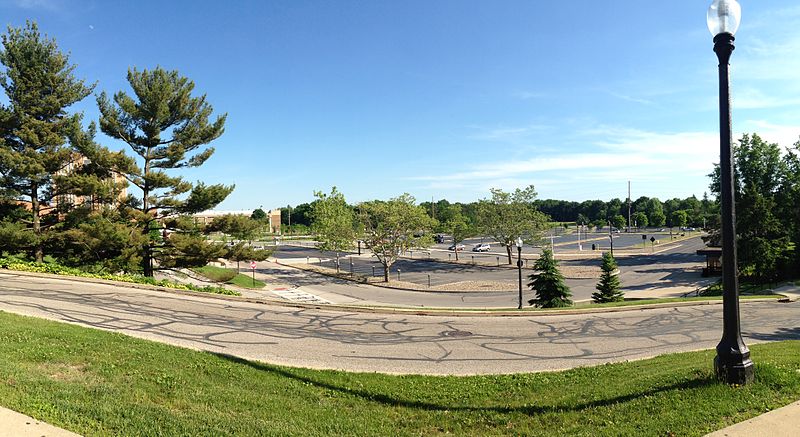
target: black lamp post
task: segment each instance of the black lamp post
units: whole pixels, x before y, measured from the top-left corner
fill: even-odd
[[[714,0],[707,13],[707,21],[709,29],[714,37],[714,50],[719,60],[720,154],[721,188],[722,250],[723,285],[723,336],[716,348],[717,354],[714,361],[714,366],[717,377],[729,384],[746,384],[753,381],[754,367],[748,348],[742,339],[740,329],[738,280],[736,247],[734,183],[733,178],[733,157],[731,151],[731,122],[729,80],[729,61],[734,48],[734,35],[739,26],[741,17],[741,8],[736,0]]]
[[[518,237],[516,241],[516,245],[518,253],[518,259],[517,263],[519,280],[519,292],[518,309],[522,309],[523,294],[522,283],[522,269],[523,263],[521,259],[521,254],[523,243],[522,238]]]

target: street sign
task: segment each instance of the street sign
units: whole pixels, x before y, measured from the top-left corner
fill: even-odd
[[[645,240],[647,239],[646,235],[642,235],[642,239]]]
[[[657,240],[653,237],[650,238],[651,243],[653,243]]]
[[[256,268],[256,263],[255,261],[251,261],[250,266],[251,269],[255,270]]]

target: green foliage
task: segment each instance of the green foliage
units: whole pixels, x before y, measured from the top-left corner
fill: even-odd
[[[674,226],[684,228],[687,224],[688,216],[686,210],[678,210],[674,211],[673,210],[671,223],[673,227]]]
[[[120,91],[114,94],[112,101],[104,91],[97,100],[101,115],[100,124],[101,130],[110,137],[125,142],[143,163],[141,168],[133,162],[119,162],[115,169],[142,192],[142,197],[131,203],[131,208],[137,210],[131,214],[143,234],[148,234],[151,222],[181,214],[191,214],[212,208],[221,202],[233,190],[233,186],[196,184],[189,183],[179,176],[171,176],[167,171],[200,166],[213,154],[214,148],[200,149],[220,137],[224,130],[226,115],[219,116],[213,122],[209,122],[212,111],[204,96],[192,97],[195,84],[175,71],[167,71],[158,67],[153,70],[129,70],[127,78],[135,97]],[[165,266],[197,264],[199,255],[209,250],[196,244],[186,246],[187,239],[156,241],[152,238],[142,249],[142,264],[146,276],[152,276],[151,259],[155,257]],[[169,259],[187,253],[193,260]],[[175,243],[185,243],[183,248],[175,247]],[[162,244],[167,247],[157,250]]]
[[[792,259],[796,257],[797,231],[800,205],[793,193],[800,169],[795,164],[796,156],[790,148],[783,157],[779,145],[765,142],[757,134],[743,136],[733,150],[734,160],[737,246],[739,270],[742,275],[763,283],[770,282],[795,275],[797,270],[791,267]],[[712,175],[711,190],[719,194],[720,182],[720,171],[717,165]]]
[[[400,254],[410,249],[429,246],[432,242],[431,237],[424,232],[431,230],[434,225],[433,219],[420,207],[415,204],[415,200],[410,194],[404,194],[399,197],[384,201],[376,200],[359,204],[358,208],[359,214],[358,219],[363,231],[363,240],[365,244],[373,253],[384,268],[384,278],[387,283],[390,279],[389,268],[397,259]]]
[[[620,283],[617,270],[618,268],[616,261],[610,253],[606,251],[603,255],[601,268],[602,272],[600,280],[596,287],[598,291],[592,294],[592,298],[595,303],[620,302],[624,300],[624,294],[620,287]]]
[[[539,259],[535,262],[533,267],[534,273],[529,276],[531,282],[527,284],[531,289],[535,291],[536,298],[529,300],[529,304],[544,308],[550,308],[567,307],[572,305],[570,288],[564,283],[564,278],[558,269],[558,263],[555,259],[552,251],[548,249],[544,249]]]
[[[72,266],[92,266],[93,270],[103,272],[138,272],[141,261],[141,248],[145,241],[144,236],[129,224],[117,211],[110,208],[104,208],[98,211],[92,211],[86,208],[79,208],[68,214],[61,226],[62,232],[54,232],[47,244],[53,253],[57,253],[62,263]]]
[[[224,244],[220,243],[211,242],[201,235],[197,235],[181,233],[174,233],[168,237],[169,244],[162,248],[158,257],[161,261],[161,268],[186,268],[206,265],[209,261],[223,257],[226,253],[226,248]]]
[[[59,193],[53,177],[74,159],[73,150],[65,144],[81,130],[81,114],[68,114],[67,108],[91,94],[93,86],[86,86],[82,80],[77,80],[73,74],[75,66],[70,64],[68,56],[61,52],[54,40],[41,35],[36,23],[28,22],[24,28],[9,27],[7,33],[2,36],[3,47],[0,51],[0,62],[6,69],[0,76],[0,83],[8,100],[8,106],[0,105],[0,191],[12,197],[23,196],[30,200],[32,211],[31,229],[36,236],[34,252],[37,260],[43,260],[42,236],[44,229],[40,222],[42,205],[53,199]]]
[[[442,222],[441,226],[441,230],[451,235],[453,240],[453,244],[456,245],[460,243],[475,232],[461,213],[461,207],[458,205],[450,205],[444,209],[442,216],[446,217],[446,221]],[[459,260],[459,250],[454,251],[456,260]]]
[[[348,205],[343,194],[333,186],[329,195],[317,190],[314,194],[317,199],[311,211],[312,229],[319,244],[318,249],[336,252],[337,266],[339,253],[354,248],[354,241],[356,237],[354,212]]]
[[[225,259],[239,263],[245,261],[262,261],[266,259],[271,255],[271,251],[267,250],[255,249],[250,245],[240,241],[232,246],[226,246],[226,252],[224,256]]]
[[[31,253],[31,250],[34,245],[37,238],[24,223],[9,221],[0,221],[0,255],[4,252],[13,253],[24,252]]]
[[[265,211],[260,208],[256,208],[252,213],[250,218],[257,221],[262,221],[266,219],[267,219],[267,215]]]
[[[220,232],[230,236],[237,240],[244,241],[252,241],[261,226],[259,222],[247,216],[230,214],[215,217],[206,227],[205,232]]]
[[[627,223],[627,221],[624,216],[618,214],[613,217],[612,223],[614,227],[618,229],[622,229],[626,227]]]
[[[44,263],[30,262],[19,258],[11,257],[0,257],[0,268],[11,270],[53,274],[56,275],[73,276],[89,278],[110,280],[124,282],[151,285],[180,290],[185,290],[227,295],[240,296],[238,292],[218,287],[200,287],[189,284],[176,283],[166,280],[155,280],[154,278],[128,274],[90,273],[80,269],[61,265],[54,263]]]
[[[632,215],[632,219],[633,223],[630,225],[640,228],[645,228],[648,226],[649,222],[647,215],[643,212],[639,211]]]
[[[491,189],[492,198],[479,200],[477,217],[479,230],[493,238],[506,248],[508,260],[508,264],[512,264],[512,249],[517,238],[521,237],[527,242],[532,243],[538,241],[549,220],[546,215],[536,210],[533,204],[537,194],[532,184],[524,189],[517,189],[511,193],[498,189]]]

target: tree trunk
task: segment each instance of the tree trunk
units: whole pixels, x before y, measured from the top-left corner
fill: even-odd
[[[142,264],[144,276],[147,277],[153,277],[152,258],[152,251],[150,243],[150,231],[149,226],[151,221],[149,217],[147,217],[145,222],[143,231],[146,243],[143,248]],[[145,170],[144,172],[145,184],[143,188],[143,206],[142,210],[145,215],[149,215],[148,207],[149,209],[149,187],[147,183],[147,177],[149,174],[150,169],[149,158],[149,151],[147,156],[145,158]]]
[[[454,243],[455,260],[458,261],[459,259],[458,255],[458,251],[456,243]]]
[[[33,220],[33,232],[35,236],[34,251],[35,260],[38,264],[43,262],[43,246],[41,236],[42,233],[40,219],[40,204],[38,198],[38,186],[34,185],[33,184],[31,192],[31,205]]]
[[[388,283],[390,281],[389,270],[389,265],[384,264],[384,282]]]
[[[146,243],[143,248],[143,254],[141,263],[143,271],[144,277],[153,277],[152,259],[151,248],[150,244]],[[146,237],[149,238],[149,233],[146,233]]]
[[[508,264],[511,265],[512,265],[512,249],[511,245],[506,245],[507,254],[508,258]]]

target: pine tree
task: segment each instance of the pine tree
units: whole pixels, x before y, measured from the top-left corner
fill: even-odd
[[[220,137],[223,133],[226,115],[219,116],[212,123],[208,122],[213,110],[204,96],[192,97],[195,84],[175,71],[167,71],[160,68],[140,71],[134,68],[128,72],[127,79],[134,92],[134,98],[123,92],[114,93],[113,101],[103,92],[97,99],[101,114],[100,127],[105,134],[128,144],[138,157],[141,167],[132,162],[114,169],[142,192],[141,198],[130,197],[127,207],[140,232],[148,238],[142,249],[142,266],[145,276],[152,276],[154,258],[163,267],[193,263],[202,263],[203,258],[216,256],[222,248],[210,246],[201,235],[191,230],[182,229],[183,220],[175,220],[178,216],[191,214],[212,208],[224,200],[232,190],[234,186],[195,184],[186,181],[181,177],[168,174],[170,170],[200,166],[214,153],[214,147],[197,150]],[[166,226],[166,230],[184,234],[175,238],[164,238],[159,230]]]
[[[616,261],[610,253],[606,252],[603,256],[601,268],[602,272],[600,280],[596,287],[598,291],[592,294],[592,298],[595,303],[618,302],[624,300],[624,293],[620,288],[620,283],[617,270],[618,267]]]
[[[544,249],[541,256],[535,263],[533,267],[535,272],[528,277],[532,280],[528,285],[536,294],[536,298],[529,300],[529,304],[545,308],[567,307],[572,305],[570,288],[564,283],[564,278],[558,269],[558,263],[555,259],[552,251],[548,249]]]
[[[24,28],[9,28],[7,34],[3,35],[0,62],[5,68],[5,72],[0,74],[0,83],[8,99],[8,106],[0,104],[0,191],[12,198],[23,197],[30,201],[31,219],[28,223],[33,231],[32,250],[35,259],[41,263],[43,256],[43,235],[46,225],[42,223],[43,210],[59,193],[60,189],[54,181],[54,177],[72,164],[75,159],[75,152],[66,143],[80,132],[82,113],[69,114],[66,109],[92,93],[93,85],[87,86],[72,75],[76,66],[69,64],[69,57],[60,51],[55,41],[41,35],[36,23],[28,22]]]

